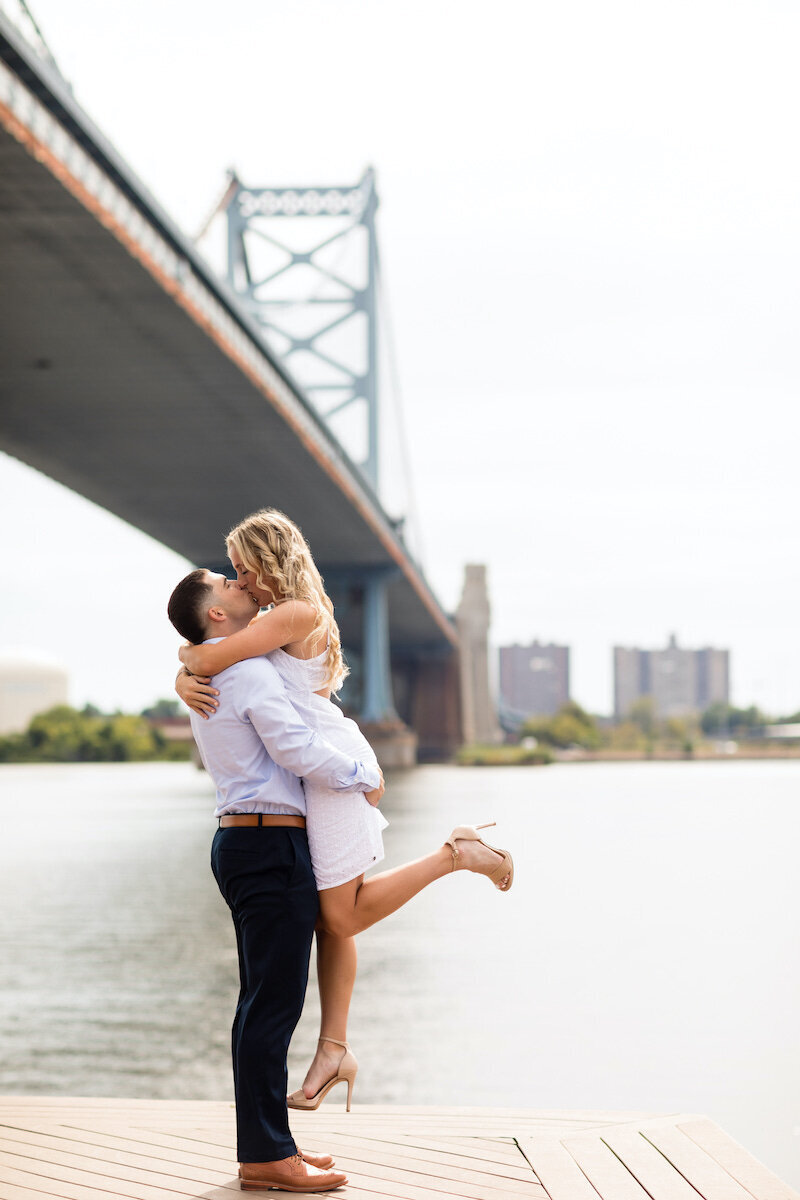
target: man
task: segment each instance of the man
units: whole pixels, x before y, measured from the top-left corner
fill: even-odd
[[[264,656],[237,663],[213,678],[221,703],[212,722],[191,715],[193,732],[204,764],[218,789],[215,815],[221,820],[212,845],[212,871],[232,913],[239,957],[240,991],[232,1032],[232,1043],[239,1168],[242,1189],[273,1188],[298,1192],[326,1191],[346,1183],[344,1173],[316,1169],[333,1164],[330,1156],[301,1155],[290,1133],[286,1101],[288,1045],[302,1009],[307,981],[311,941],[319,907],[305,831],[305,806],[301,775],[337,790],[360,789],[376,804],[384,786],[377,769],[355,762],[323,740],[300,720],[273,665]],[[244,628],[254,616],[254,600],[235,582],[201,568],[178,583],[169,601],[168,614],[177,631],[190,642],[217,640]]]

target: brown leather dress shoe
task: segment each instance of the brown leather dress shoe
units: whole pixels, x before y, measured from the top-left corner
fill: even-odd
[[[301,1154],[298,1153],[285,1159],[261,1163],[241,1163],[239,1169],[240,1186],[244,1190],[261,1190],[274,1189],[292,1192],[321,1192],[335,1189],[347,1183],[347,1178],[344,1173],[332,1171],[320,1171],[305,1163]]]

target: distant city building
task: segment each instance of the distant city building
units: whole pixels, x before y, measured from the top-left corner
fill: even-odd
[[[709,647],[693,650],[679,647],[673,634],[666,648],[661,650],[646,650],[635,648],[614,647],[614,710],[617,721],[624,718],[636,701],[644,697],[652,698],[656,716],[663,718],[685,716],[702,712],[714,702],[729,703],[729,651]]]
[[[551,644],[544,644],[534,641],[529,646],[515,645],[500,648],[500,694],[503,707],[508,712],[525,716],[552,715],[568,702],[570,695],[570,647]]]
[[[0,651],[0,735],[22,732],[26,729],[32,717],[57,705],[68,703],[68,676],[65,669],[33,652],[23,651]]]

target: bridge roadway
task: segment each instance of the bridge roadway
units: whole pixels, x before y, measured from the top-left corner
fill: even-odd
[[[41,60],[0,12],[0,448],[88,498],[197,564],[219,567],[224,563],[224,535],[244,514],[270,504],[286,511],[303,527],[334,597],[344,642],[361,682],[361,707],[373,721],[390,714],[393,702],[379,671],[381,628],[388,625],[396,706],[402,717],[416,728],[429,754],[441,753],[459,737],[454,661],[455,631],[362,473],[354,466],[263,342],[256,325],[75,101],[58,72]]]

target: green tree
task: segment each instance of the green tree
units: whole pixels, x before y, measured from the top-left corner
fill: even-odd
[[[704,711],[701,718],[701,727],[706,736],[727,736],[745,738],[768,722],[766,715],[754,705],[744,708],[737,708],[721,702],[715,702]]]
[[[143,716],[116,714],[105,722],[100,732],[100,739],[103,749],[103,761],[145,761],[157,758],[164,745],[164,738],[156,732]]]
[[[605,731],[604,742],[609,748],[618,751],[627,751],[640,752],[646,749],[646,738],[639,725],[631,721],[625,720]]]
[[[175,760],[189,757],[189,744],[168,744],[161,733],[142,716],[119,714],[104,716],[79,711],[62,704],[32,718],[26,732],[0,738],[0,762],[121,762],[160,759]]]
[[[179,700],[173,699],[161,698],[152,705],[142,710],[141,716],[150,720],[159,720],[170,719],[185,715],[185,709]]]
[[[631,704],[627,714],[627,720],[636,725],[647,738],[651,738],[655,735],[657,723],[655,705],[653,698],[649,696],[642,696]]]
[[[717,701],[712,704],[701,714],[701,728],[707,736],[724,736],[730,732],[729,716],[730,706],[724,702]]]
[[[551,717],[529,718],[520,729],[520,738],[533,737],[540,743],[563,749],[573,746],[580,746],[587,749],[596,749],[601,744],[601,735],[594,718],[573,701],[569,701]]]
[[[99,736],[103,718],[84,715],[67,705],[60,705],[37,715],[31,720],[27,732],[27,741],[36,761],[57,762],[98,761],[100,744]]]

